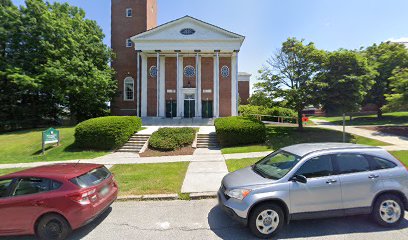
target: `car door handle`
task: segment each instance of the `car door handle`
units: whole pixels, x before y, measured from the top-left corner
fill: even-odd
[[[337,180],[333,179],[329,179],[331,180],[327,180],[326,183],[328,184],[332,184],[337,182]]]
[[[379,175],[378,175],[372,174],[374,175],[371,175],[367,178],[371,179],[374,179],[379,178]]]

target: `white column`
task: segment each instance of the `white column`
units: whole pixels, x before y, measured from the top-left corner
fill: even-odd
[[[146,117],[147,115],[147,56],[144,54],[141,55],[142,65],[142,70],[141,93],[141,115],[142,117]]]
[[[139,114],[140,108],[140,53],[141,52],[137,51],[137,77],[136,75],[137,81],[137,88],[136,86],[137,95],[136,93],[137,99],[136,97],[137,104],[137,108],[136,106],[137,111],[136,115],[139,116],[141,115]]]
[[[231,59],[231,114],[232,116],[236,116],[237,114],[237,63],[237,55],[234,53],[233,52]]]
[[[159,113],[160,97],[160,54],[158,51],[156,54],[156,61],[157,59],[156,67],[157,71],[156,82],[156,117],[159,117]]]
[[[235,88],[236,95],[235,93],[236,97],[236,109],[235,116],[238,116],[239,104],[239,59],[238,57],[239,53],[240,52],[236,51],[236,81],[235,79],[236,85],[236,90]]]
[[[159,117],[165,117],[165,58],[163,55],[160,59],[160,68],[159,93]]]
[[[197,94],[196,100],[197,98],[197,102],[196,107],[197,105],[196,113],[196,117],[202,117],[202,102],[201,97],[202,93],[201,86],[201,57],[198,52],[196,56],[196,70],[197,80],[196,84]]]
[[[214,63],[214,98],[213,102],[214,106],[214,116],[215,118],[219,117],[219,52],[216,52],[216,55]]]
[[[179,117],[183,117],[184,113],[184,101],[182,89],[183,89],[183,57],[181,57],[180,58],[179,53],[177,53],[177,96],[177,116]]]

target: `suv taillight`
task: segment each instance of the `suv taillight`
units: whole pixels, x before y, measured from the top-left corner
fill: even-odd
[[[82,191],[72,194],[68,195],[68,197],[72,200],[81,204],[85,205],[90,203],[90,200],[93,194],[95,194],[96,190],[95,188],[91,188],[93,189],[88,189],[84,191]]]

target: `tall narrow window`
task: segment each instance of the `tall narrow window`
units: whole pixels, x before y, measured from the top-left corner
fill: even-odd
[[[131,46],[132,48],[132,43],[131,39],[126,39],[126,47],[130,48]]]
[[[127,8],[126,11],[126,17],[132,17],[132,8]]]
[[[133,101],[134,99],[134,79],[130,77],[126,77],[124,81],[124,100],[127,101]]]

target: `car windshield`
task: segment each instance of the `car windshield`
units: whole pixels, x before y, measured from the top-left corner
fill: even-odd
[[[279,150],[267,156],[255,164],[253,166],[253,170],[263,177],[268,178],[275,179],[279,179],[286,175],[300,160],[301,158],[298,156],[285,151]]]

